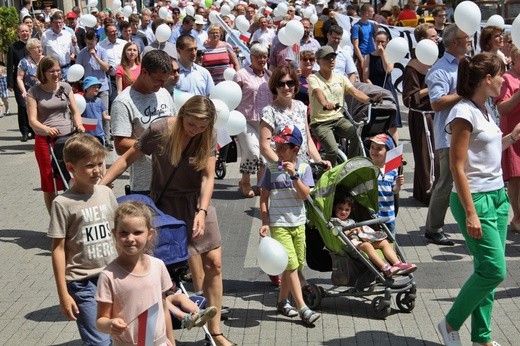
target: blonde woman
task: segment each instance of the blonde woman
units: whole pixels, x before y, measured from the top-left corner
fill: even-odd
[[[233,67],[237,72],[240,68],[237,57],[230,44],[222,40],[222,32],[220,27],[214,24],[208,28],[208,39],[204,44],[205,49],[201,64],[204,67],[208,70],[213,78],[215,84],[216,84],[224,80],[223,74],[226,68]]]
[[[190,256],[189,262],[193,277],[194,291],[202,290],[210,305],[218,307],[217,315],[207,323],[216,345],[234,345],[221,333],[220,322],[222,299],[221,252],[221,238],[217,220],[216,211],[211,202],[214,185],[214,174],[216,158],[216,133],[214,129],[216,110],[209,98],[202,96],[193,96],[181,108],[177,117],[169,117],[152,122],[136,144],[123,154],[110,168],[100,184],[109,184],[127,169],[131,164],[144,155],[153,155],[151,195],[156,201],[158,207],[165,212],[186,222],[188,233]]]
[[[123,49],[123,53],[121,61],[121,65],[117,67],[115,76],[116,82],[117,93],[118,95],[127,87],[133,84],[139,75],[141,71],[141,63],[139,51],[138,46],[133,42],[129,42],[125,44]]]

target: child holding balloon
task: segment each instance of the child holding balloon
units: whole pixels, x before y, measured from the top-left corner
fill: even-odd
[[[301,132],[296,126],[288,125],[276,133],[273,137],[279,162],[268,166],[265,174],[258,185],[261,189],[260,204],[262,219],[262,226],[259,232],[261,237],[265,237],[270,232],[273,239],[279,241],[288,252],[288,264],[282,275],[282,279],[278,299],[277,310],[285,316],[292,317],[299,315],[303,322],[307,324],[312,324],[322,316],[308,308],[303,299],[300,281],[298,274],[298,269],[302,269],[305,259],[305,229],[306,217],[304,201],[309,195],[310,189],[314,184],[310,167],[307,163],[301,162],[296,158],[303,141]],[[296,308],[289,303],[289,292],[296,303]]]

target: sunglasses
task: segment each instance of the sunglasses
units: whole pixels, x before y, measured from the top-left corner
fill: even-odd
[[[302,58],[302,61],[308,61],[313,62],[316,60],[313,58]]]
[[[295,87],[296,83],[294,80],[290,80],[288,81],[278,81],[276,85],[276,86],[280,88],[285,87],[290,87],[288,88]]]
[[[180,69],[172,69],[172,74],[179,73]]]

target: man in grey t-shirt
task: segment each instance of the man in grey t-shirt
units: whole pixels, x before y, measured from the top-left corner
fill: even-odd
[[[125,89],[113,102],[111,113],[112,130],[116,151],[120,155],[127,151],[138,139],[151,122],[160,117],[176,115],[176,111],[171,94],[163,87],[172,74],[172,59],[165,51],[155,50],[144,55],[141,65],[141,73],[133,84]],[[145,156],[134,163],[130,168],[130,189],[134,192],[146,193],[150,190],[151,170],[151,158]]]

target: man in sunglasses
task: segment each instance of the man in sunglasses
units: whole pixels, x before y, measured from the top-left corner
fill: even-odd
[[[311,109],[311,119],[310,126],[312,131],[322,146],[325,151],[325,159],[334,164],[337,158],[338,146],[334,134],[346,139],[349,141],[348,148],[348,158],[358,156],[360,152],[360,144],[357,138],[355,126],[343,115],[343,107],[346,94],[349,94],[361,102],[368,104],[371,100],[368,96],[354,87],[350,81],[345,75],[334,72],[336,56],[337,55],[331,46],[324,46],[317,50],[315,54],[317,62],[320,68],[318,72],[308,77],[309,94]]]

